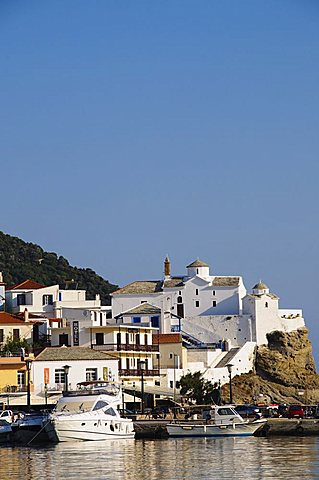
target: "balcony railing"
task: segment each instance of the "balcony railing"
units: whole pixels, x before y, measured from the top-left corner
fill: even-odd
[[[27,392],[27,385],[23,384],[19,384],[21,385],[7,385],[0,388],[0,392],[3,393],[17,393],[21,392],[23,393]],[[33,385],[30,385],[30,390],[33,391]]]
[[[141,370],[139,369],[120,369],[119,372],[119,376],[121,377],[125,376],[136,377],[141,377]],[[143,371],[143,376],[146,377],[160,376],[160,371],[157,369],[146,369],[144,370]]]
[[[149,345],[141,344],[143,345],[131,344],[103,344],[101,345],[93,344],[92,343],[91,348],[95,350],[106,351],[119,351],[117,352],[123,351],[146,352],[152,352],[159,353],[159,347],[157,344],[153,345]]]

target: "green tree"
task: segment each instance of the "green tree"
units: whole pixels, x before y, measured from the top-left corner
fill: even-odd
[[[213,402],[220,404],[220,390],[217,383],[213,384],[213,383],[209,381],[204,379],[202,373],[198,371],[194,373],[189,373],[181,377],[180,382],[180,391],[181,395],[186,396],[193,400],[198,404],[209,404]]]
[[[2,348],[3,353],[4,352],[19,353],[22,347],[26,349],[26,351],[30,350],[30,346],[25,339],[15,339],[11,337],[13,336],[8,336],[5,343]]]

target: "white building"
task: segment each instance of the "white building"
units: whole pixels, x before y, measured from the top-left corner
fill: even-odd
[[[239,315],[242,311],[242,298],[247,294],[241,276],[222,276],[210,275],[209,266],[204,262],[198,259],[187,266],[187,275],[181,276],[170,276],[170,260],[166,257],[164,267],[165,274],[163,280],[147,281],[138,281],[131,283],[112,293],[112,313],[114,317],[125,311],[135,307],[139,304],[146,302],[161,309],[161,332],[167,334],[170,330],[171,313],[181,318],[208,315]]]
[[[35,359],[32,363],[32,371],[33,391],[35,395],[44,395],[46,389],[49,395],[62,392],[66,381],[65,372],[65,365],[69,366],[68,381],[68,385],[69,389],[76,389],[76,384],[80,382],[94,380],[119,381],[118,370],[118,360],[105,353],[95,351],[89,348],[77,347],[50,347],[43,350]]]
[[[229,276],[211,275],[209,266],[201,260],[196,260],[187,266],[187,276],[171,276],[169,260],[167,256],[164,263],[164,275],[161,280],[132,282],[112,294],[112,312],[114,317],[122,316],[132,322],[142,321],[133,317],[143,304],[154,311],[160,319],[160,333],[181,332],[183,346],[187,348],[187,360],[178,372],[167,367],[165,374],[165,386],[162,379],[161,384],[166,387],[171,385],[173,374],[177,378],[188,371],[202,371],[206,377],[224,383],[228,381],[227,363],[232,363],[234,375],[248,372],[253,368],[255,346],[267,343],[267,333],[276,330],[289,332],[305,326],[302,310],[287,310],[279,309],[279,297],[269,291],[268,287],[260,282],[254,286],[251,293],[247,293],[241,276]]]
[[[65,289],[61,289],[59,285],[45,286],[31,280],[26,280],[7,289],[5,293],[6,301],[6,309],[13,313],[21,313],[26,309],[31,313],[44,315],[49,318],[53,317],[58,318],[62,317],[64,308],[101,309],[101,302],[98,294],[94,300],[86,300],[86,290],[79,290],[75,288]]]

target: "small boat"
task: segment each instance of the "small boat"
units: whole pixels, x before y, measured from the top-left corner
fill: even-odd
[[[55,409],[50,416],[51,422],[46,426],[46,430],[52,441],[57,441],[61,442],[70,441],[86,441],[90,440],[95,441],[111,439],[132,439],[135,435],[132,419],[122,418],[116,408],[121,404],[122,398],[120,386],[106,382],[96,381],[77,383],[77,389],[73,391],[64,392],[57,404]]]
[[[11,440],[12,430],[11,423],[4,419],[0,419],[0,442],[1,444],[9,442]]]
[[[48,412],[38,411],[40,412],[22,413],[24,412],[19,413],[18,418],[11,424],[12,430],[12,437],[14,442],[21,444],[42,443],[51,442],[45,430],[45,425],[50,422]]]
[[[252,435],[268,420],[260,418],[251,421],[243,419],[234,409],[232,405],[225,405],[223,406],[214,406],[210,407],[210,410],[204,412],[204,418],[200,420],[197,420],[197,414],[193,415],[193,417],[183,421],[175,420],[168,424],[166,426],[169,436],[180,437],[204,437],[231,436],[247,436]]]

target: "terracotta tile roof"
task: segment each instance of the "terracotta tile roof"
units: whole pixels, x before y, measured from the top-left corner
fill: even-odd
[[[218,277],[214,277],[212,284],[214,286],[237,286],[239,285],[240,277],[236,276],[222,276]]]
[[[163,280],[143,281],[136,281],[129,284],[119,289],[112,293],[112,295],[127,294],[151,294],[161,292],[163,291],[163,287],[168,288],[180,287],[184,285],[183,281],[183,277],[173,277],[169,279],[164,281]]]
[[[28,321],[30,322],[26,322],[20,318],[16,315],[11,314],[7,312],[0,312],[0,323],[1,325],[12,324],[16,324],[20,325],[24,324],[24,325],[28,324],[32,324],[36,322]]]
[[[151,294],[155,293],[160,292],[162,291],[162,287],[163,281],[157,280],[153,281],[136,281],[129,284],[115,291],[112,295],[127,294]]]
[[[16,284],[7,288],[7,290],[16,290],[20,289],[33,290],[43,288],[45,288],[45,285],[43,285],[37,282],[28,279],[18,284]]]
[[[180,333],[170,333],[168,334],[157,334],[153,335],[153,342],[151,343],[155,344],[160,343],[158,344],[175,343],[181,343],[182,339],[182,337]]]
[[[14,365],[12,366],[19,365],[24,366],[25,364],[25,362],[22,362],[20,357],[0,357],[0,364],[5,365]]]
[[[93,350],[91,348],[81,347],[65,347],[47,347],[36,357],[35,361],[67,361],[78,360],[76,361],[85,360],[118,360],[107,353],[102,352]]]
[[[133,308],[122,313],[122,315],[142,314],[159,315],[161,314],[161,309],[146,302],[139,305]]]

